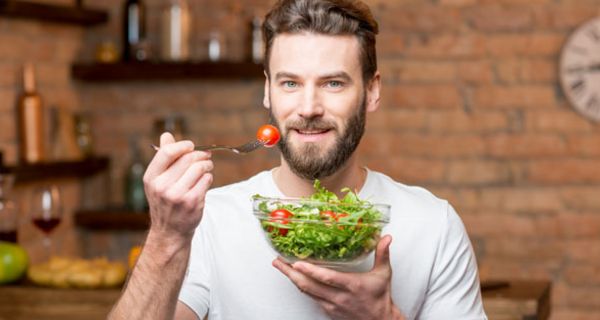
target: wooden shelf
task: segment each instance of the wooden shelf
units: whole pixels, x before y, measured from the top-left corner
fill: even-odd
[[[9,168],[15,176],[15,183],[20,183],[59,178],[76,178],[86,176],[90,176],[107,169],[109,165],[109,159],[106,157],[91,157],[80,161],[68,161],[52,162],[36,164],[20,164]]]
[[[514,281],[482,281],[482,296],[486,312],[490,319],[537,319],[544,320],[549,318],[551,310],[551,304],[550,300],[552,283],[548,281],[536,280],[518,280]]]
[[[178,80],[201,79],[259,79],[264,77],[262,65],[248,62],[143,62],[127,63],[123,62],[113,64],[83,63],[73,65],[71,71],[73,78],[85,81],[125,81],[148,80]]]
[[[109,209],[91,210],[87,209],[76,212],[74,218],[75,225],[86,229],[95,230],[148,230],[150,223],[150,219],[147,212],[133,212],[130,210],[122,208],[107,208]]]
[[[81,7],[71,6],[62,6],[22,1],[7,0],[5,1],[0,1],[0,16],[4,16],[10,18],[20,18],[54,22],[58,23],[75,24],[89,26],[104,23],[108,20],[108,13],[102,10],[93,9],[89,9]]]

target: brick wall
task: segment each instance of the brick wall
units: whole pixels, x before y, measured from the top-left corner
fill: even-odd
[[[554,282],[552,319],[600,319],[600,126],[584,119],[571,109],[559,87],[557,72],[560,49],[569,33],[580,24],[600,13],[600,0],[370,0],[381,27],[378,43],[379,62],[384,81],[382,108],[368,118],[368,130],[359,152],[367,165],[405,183],[425,186],[454,205],[465,223],[476,248],[482,278],[550,279]],[[110,24],[82,31],[77,27],[65,27],[27,22],[0,21],[0,91],[3,128],[11,126],[10,114],[16,86],[14,79],[16,64],[28,57],[39,61],[41,74],[46,67],[46,80],[41,76],[41,90],[47,99],[60,105],[85,110],[91,115],[97,152],[112,157],[110,203],[122,203],[122,172],[129,160],[127,138],[137,134],[144,145],[153,138],[152,125],[155,119],[174,112],[186,117],[190,138],[200,143],[234,143],[245,141],[266,118],[266,111],[261,107],[262,85],[260,81],[184,81],[94,84],[73,82],[68,75],[68,64],[73,60],[90,60],[96,45],[104,40],[118,41],[121,1],[111,0],[101,3],[112,12]],[[206,34],[215,27],[226,34],[229,60],[242,58],[244,22],[236,17],[248,17],[256,8],[263,11],[272,1],[192,0],[196,22],[193,51],[194,57],[206,57]],[[215,154],[215,186],[230,183],[276,165],[279,158],[275,151],[264,151],[241,158],[233,155]],[[14,134],[2,129],[0,136],[1,147],[14,154]],[[150,1],[150,34],[157,34],[157,0]],[[25,41],[21,35],[30,34],[40,41]],[[57,50],[35,50],[47,45]],[[111,235],[102,235],[104,242],[108,244]]]

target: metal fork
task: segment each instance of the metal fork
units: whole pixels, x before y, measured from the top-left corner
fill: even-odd
[[[264,142],[259,140],[254,140],[249,142],[242,145],[233,147],[225,145],[209,145],[195,146],[194,150],[202,151],[219,150],[226,150],[231,151],[237,154],[245,154],[251,152],[264,145]],[[155,151],[159,151],[159,147],[153,144],[152,143],[152,147]]]

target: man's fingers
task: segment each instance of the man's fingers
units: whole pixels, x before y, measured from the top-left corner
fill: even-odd
[[[164,134],[161,137],[161,148],[157,152],[147,168],[145,176],[144,175],[145,181],[152,179],[163,172],[174,162],[183,155],[192,151],[193,151],[194,145],[191,141],[184,141],[162,144],[162,140],[168,141],[169,137]]]
[[[392,241],[392,237],[390,235],[386,235],[380,239],[377,246],[375,254],[375,260],[373,270],[384,268],[391,269],[390,261],[389,248]]]
[[[304,262],[297,262],[292,265],[293,269],[319,282],[329,286],[348,290],[349,283],[352,283],[352,278],[350,274],[339,272],[329,269],[317,266],[316,265]]]
[[[317,297],[325,301],[332,302],[335,297],[339,295],[340,291],[339,289],[323,284],[307,276],[286,263],[282,261],[278,258],[273,261],[273,266],[283,273],[285,275],[297,286],[299,290],[313,297]]]
[[[161,134],[160,139],[160,147],[162,147],[175,142],[175,140],[172,134],[168,132],[165,132]]]
[[[200,160],[202,161],[197,161],[188,166],[185,171],[172,186],[170,192],[178,194],[182,194],[188,192],[198,181],[205,173],[212,171],[213,167],[213,162],[209,160]]]

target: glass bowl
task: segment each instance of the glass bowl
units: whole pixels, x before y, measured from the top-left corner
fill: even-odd
[[[277,198],[253,197],[253,213],[258,218],[265,236],[269,244],[286,262],[291,263],[301,260],[325,267],[339,268],[348,267],[360,264],[375,248],[381,235],[382,228],[389,222],[390,214],[390,206],[385,204],[374,204],[363,201],[356,203],[346,203],[342,201],[330,202],[324,202],[298,198]]]

